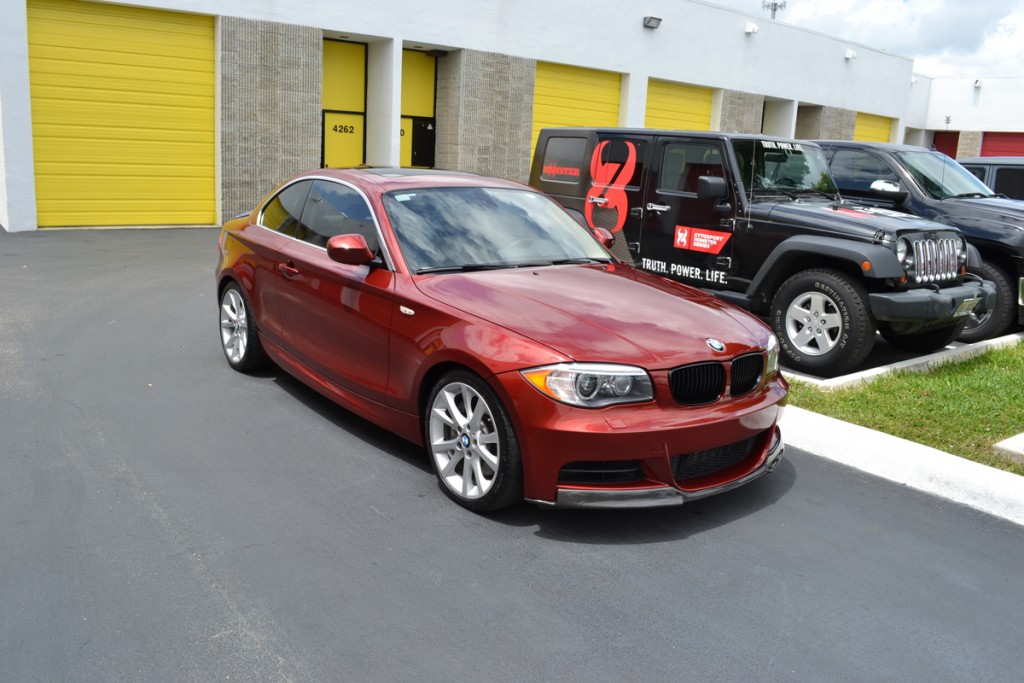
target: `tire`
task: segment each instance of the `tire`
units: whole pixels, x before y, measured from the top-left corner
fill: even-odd
[[[869,308],[867,291],[861,283],[839,271],[828,269],[813,269],[797,273],[784,282],[773,299],[770,311],[770,323],[779,340],[784,363],[792,368],[819,376],[830,377],[846,373],[860,364],[871,351],[875,340],[876,325]]]
[[[973,313],[968,316],[966,325],[958,340],[967,343],[972,343],[1000,335],[1006,332],[1014,322],[1016,315],[1017,297],[1008,274],[1000,267],[988,261],[983,261],[979,274],[982,278],[994,282],[996,286],[996,300],[993,309],[981,315]]]
[[[268,361],[260,343],[254,316],[246,296],[237,283],[231,282],[223,291],[220,298],[220,326],[222,349],[230,366],[240,372],[247,373],[265,367]]]
[[[423,417],[424,439],[428,455],[442,489],[448,497],[463,507],[476,512],[489,512],[521,502],[523,495],[523,479],[521,457],[517,439],[507,412],[498,397],[484,381],[470,372],[461,370],[448,373],[436,384],[430,394]]]
[[[883,338],[892,346],[906,350],[922,353],[927,353],[941,349],[945,347],[962,336],[962,332],[967,322],[966,318],[951,326],[930,330],[922,333],[901,335],[892,333],[885,325],[880,325],[880,331]]]

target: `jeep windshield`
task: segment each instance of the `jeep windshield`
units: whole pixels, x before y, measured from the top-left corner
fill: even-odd
[[[610,262],[610,255],[591,234],[551,199],[539,193],[523,190],[474,187],[441,187],[393,191],[383,195],[384,206],[407,266],[413,273],[452,273],[511,268]]]
[[[732,142],[742,179],[749,197],[783,197],[794,199],[818,196],[836,200],[838,192],[830,174],[823,154],[819,147],[793,142],[752,139],[739,139]]]
[[[949,157],[936,151],[921,150],[894,153],[926,193],[938,200],[956,197],[978,198],[995,196],[990,189],[969,171]]]

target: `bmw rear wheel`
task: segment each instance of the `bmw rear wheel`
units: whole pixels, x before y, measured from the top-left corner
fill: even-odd
[[[425,442],[431,462],[444,492],[458,504],[470,510],[481,512],[496,510],[519,502],[523,495],[521,458],[517,440],[507,413],[498,397],[485,382],[470,372],[458,370],[448,373],[436,384],[429,397],[424,422]]]
[[[222,292],[220,300],[220,333],[223,351],[231,367],[240,372],[248,372],[265,366],[266,358],[259,340],[254,317],[245,295],[237,284],[232,281]]]

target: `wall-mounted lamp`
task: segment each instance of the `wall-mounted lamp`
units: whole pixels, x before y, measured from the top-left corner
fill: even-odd
[[[846,60],[852,60],[857,58],[857,52],[852,49],[846,49],[844,56]]]
[[[980,79],[973,81],[973,87],[976,88],[980,88],[982,85],[982,81]]]
[[[645,16],[643,19],[643,27],[651,29],[656,29],[661,25],[662,19],[658,17],[650,16]]]
[[[917,83],[918,81],[917,77],[916,76],[912,76],[910,82],[912,85]]]
[[[753,34],[758,32],[759,26],[755,23],[751,21],[747,21],[745,25],[745,33],[749,35],[749,34]]]

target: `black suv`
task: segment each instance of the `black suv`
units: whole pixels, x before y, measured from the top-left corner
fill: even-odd
[[[702,288],[767,318],[779,338],[786,363],[793,368],[823,376],[842,374],[858,366],[873,348],[876,329],[893,345],[926,353],[954,341],[974,308],[988,309],[994,299],[994,285],[966,273],[966,266],[981,267],[976,250],[967,245],[956,229],[892,212],[852,207],[841,201],[820,148],[814,144],[755,135],[651,130],[574,128],[542,130],[533,162],[530,183],[556,199],[586,225],[616,233],[615,255],[648,271]]]
[[[843,141],[816,141],[825,151],[834,180],[843,196],[865,205],[910,214],[959,228],[969,242],[979,250],[983,262],[978,272],[984,279],[994,281],[997,291],[996,301],[991,311],[974,313],[960,339],[971,342],[1003,334],[1016,324],[1024,323],[1024,203],[995,194],[964,167],[942,153],[917,146]]]

